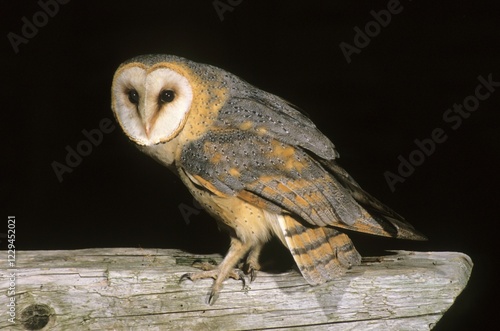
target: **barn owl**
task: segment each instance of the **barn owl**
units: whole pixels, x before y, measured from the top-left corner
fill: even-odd
[[[272,236],[276,236],[288,248],[305,280],[312,285],[320,284],[340,276],[348,269],[360,263],[361,258],[343,229],[390,237],[418,240],[426,239],[399,215],[365,192],[347,172],[337,164],[338,153],[333,144],[298,108],[281,98],[257,88],[234,75],[219,68],[170,55],[143,55],[128,60],[118,67],[112,83],[112,109],[117,120],[125,133],[139,149],[170,169],[179,177],[194,197],[230,236],[230,248],[219,266],[183,275],[182,279],[214,278],[214,282],[208,297],[208,303],[214,303],[227,278],[243,279],[242,269],[253,280],[259,267],[259,255],[263,246]],[[242,268],[237,268],[240,261],[244,262]]]

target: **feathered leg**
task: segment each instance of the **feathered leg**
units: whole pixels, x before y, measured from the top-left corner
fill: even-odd
[[[264,245],[263,243],[258,243],[260,244],[255,245],[250,251],[246,260],[245,267],[245,273],[249,274],[251,282],[255,280],[257,275],[257,271],[261,268],[259,261],[259,257],[261,252]]]

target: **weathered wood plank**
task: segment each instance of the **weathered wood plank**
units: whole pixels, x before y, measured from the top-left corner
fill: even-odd
[[[49,323],[43,330],[245,330],[289,328],[294,327],[304,330],[430,330],[451,305],[466,285],[472,269],[472,263],[468,255],[452,252],[417,252],[397,251],[395,255],[365,259],[362,265],[354,268],[337,281],[314,287],[309,286],[296,270],[280,274],[260,272],[256,280],[244,289],[240,281],[228,280],[215,304],[211,307],[205,303],[211,280],[178,282],[181,275],[194,269],[190,266],[195,259],[206,259],[218,262],[222,259],[217,255],[200,256],[174,250],[120,248],[116,249],[90,249],[71,251],[22,251],[17,253],[16,278],[16,319],[14,324],[8,321],[8,292],[10,270],[0,270],[0,306],[5,308],[4,318],[0,319],[0,329],[26,330],[23,324],[37,319],[22,320],[37,315],[37,311],[46,307],[48,317],[38,316],[39,324]]]

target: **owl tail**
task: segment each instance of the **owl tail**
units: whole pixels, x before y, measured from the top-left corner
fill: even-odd
[[[341,275],[352,266],[360,264],[361,258],[348,236],[333,228],[327,227],[306,227],[288,215],[280,215],[278,218],[284,237],[284,242],[288,247],[296,263],[304,278],[312,285],[320,284],[333,279]]]

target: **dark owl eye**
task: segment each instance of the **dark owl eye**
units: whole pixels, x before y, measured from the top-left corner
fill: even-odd
[[[131,103],[137,105],[139,101],[139,93],[134,89],[130,89],[132,90],[128,91],[128,98]]]
[[[173,90],[162,90],[160,93],[159,98],[159,102],[162,103],[168,103],[173,101],[175,97],[175,94]]]

